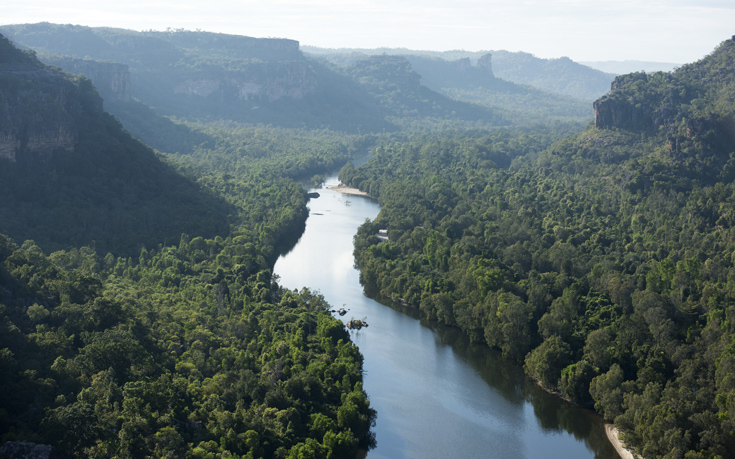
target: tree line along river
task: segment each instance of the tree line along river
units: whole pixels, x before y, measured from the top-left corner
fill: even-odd
[[[592,458],[611,459],[619,457],[605,435],[603,420],[591,411],[574,406],[542,390],[526,377],[520,365],[503,359],[499,353],[483,345],[473,344],[458,330],[434,325],[418,319],[416,311],[406,308],[385,306],[365,296],[354,265],[352,239],[359,225],[377,216],[380,208],[375,201],[365,197],[342,194],[326,188],[338,184],[336,175],[327,178],[324,188],[312,189],[321,195],[309,203],[310,212],[304,233],[293,249],[278,259],[274,271],[283,286],[292,289],[308,288],[321,293],[334,308],[348,310],[341,320],[364,319],[370,327],[350,332],[364,357],[364,387],[378,416],[375,428],[377,447],[368,453],[368,459],[433,458],[493,458],[516,459],[547,458]]]

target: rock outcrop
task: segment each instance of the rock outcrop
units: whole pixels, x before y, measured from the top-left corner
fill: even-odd
[[[44,66],[32,54],[28,54],[28,59],[18,60],[12,57],[14,50],[18,51],[4,36],[0,35],[0,77],[4,83],[0,87],[0,158],[15,162],[19,154],[28,154],[48,155],[58,149],[73,150],[78,141],[77,118],[86,110],[102,112],[102,100],[90,81],[85,78],[74,79],[60,70]]]
[[[594,118],[595,127],[602,129],[620,128],[639,129],[645,128],[651,126],[651,114],[650,107],[631,104],[627,101],[613,98],[604,97],[593,102]]]
[[[485,71],[489,76],[494,77],[492,66],[492,53],[487,53],[480,57],[477,62],[477,67],[485,70]]]
[[[616,77],[612,83],[610,92],[593,103],[594,117],[595,126],[600,129],[610,129],[614,128],[640,130],[646,130],[652,126],[653,106],[649,103],[644,103],[625,89],[635,87],[644,87],[648,82],[647,74],[640,72]]]
[[[174,84],[172,88],[173,94],[191,96],[208,97],[214,94],[231,95],[242,101],[267,101],[271,102],[286,97],[299,100],[315,92],[318,86],[318,79],[305,62],[270,62],[264,63],[252,64],[240,71],[231,72],[219,78],[213,78],[207,75],[198,76],[179,75],[180,81]]]
[[[83,74],[92,81],[104,100],[108,101],[112,100],[126,102],[130,100],[130,74],[128,66],[124,64],[66,57],[50,58],[44,59],[46,63],[60,67],[65,71],[74,74]]]

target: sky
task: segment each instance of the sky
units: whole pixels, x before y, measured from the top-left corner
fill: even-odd
[[[371,48],[384,47],[442,51],[459,49],[469,51],[492,50],[524,51],[543,58],[569,57],[577,61],[638,60],[681,64],[696,61],[712,51],[721,42],[735,35],[735,0],[288,0],[210,0],[206,1],[180,0],[3,0],[0,24],[13,24],[46,22],[145,30],[188,29],[260,37],[288,38],[298,40],[301,44],[329,48]]]

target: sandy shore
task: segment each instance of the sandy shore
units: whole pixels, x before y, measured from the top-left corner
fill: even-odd
[[[619,433],[617,429],[611,424],[605,424],[605,430],[608,438],[622,459],[641,459],[640,456],[634,454],[626,448],[620,440],[618,435]]]
[[[359,196],[370,197],[368,194],[355,188],[348,187],[343,184],[338,184],[340,185],[329,187],[328,189],[336,191],[340,193]]]

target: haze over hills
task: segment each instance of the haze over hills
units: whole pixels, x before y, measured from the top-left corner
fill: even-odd
[[[47,24],[4,26],[0,29],[18,43],[38,50],[44,58],[71,71],[81,69],[73,60],[83,58],[101,61],[114,61],[127,67],[131,97],[151,107],[160,114],[195,119],[223,119],[274,124],[290,127],[329,127],[334,129],[365,132],[395,129],[386,119],[402,109],[388,106],[378,101],[374,88],[369,89],[355,82],[360,79],[353,71],[350,77],[318,62],[304,57],[295,41],[282,39],[259,39],[202,32],[173,31],[143,33],[123,30]],[[484,112],[487,124],[497,123],[502,118],[490,109],[445,99],[440,105],[436,98],[432,103],[412,112],[404,112],[401,116],[440,118],[477,122],[479,112]],[[452,110],[439,107],[450,103]],[[126,115],[121,113],[121,119],[126,123]]]
[[[32,53],[24,53],[14,48],[6,37],[0,36],[0,76],[4,84],[0,94],[0,133],[0,158],[3,162],[0,184],[0,232],[22,239],[34,239],[46,250],[96,243],[99,250],[120,255],[136,253],[142,243],[150,245],[177,240],[182,230],[212,236],[227,230],[229,207],[222,200],[214,199],[190,180],[179,175],[154,155],[153,151],[123,131],[118,121],[103,111],[101,98],[88,79],[73,76],[41,64]],[[46,229],[49,225],[55,229],[50,234]]]
[[[357,72],[370,67],[363,65],[353,68],[336,67],[302,54],[297,41],[281,39],[264,39],[189,31],[141,32],[43,23],[0,27],[19,44],[36,49],[43,60],[72,72],[87,72],[105,96],[107,106],[134,135],[161,149],[164,144],[155,138],[151,126],[170,139],[196,139],[196,135],[165,120],[155,119],[155,114],[201,120],[227,119],[292,127],[326,128],[355,132],[380,132],[397,128],[390,119],[402,118],[442,120],[500,125],[523,122],[533,118],[540,122],[556,119],[582,121],[592,116],[589,102],[552,94],[526,86],[520,86],[495,77],[490,62],[487,72],[476,74],[470,85],[466,72],[475,66],[409,55],[405,72],[418,72],[421,78],[415,81],[413,100],[424,102],[409,109],[400,101],[380,92],[380,86],[368,87],[361,83],[370,80]],[[400,84],[401,75],[386,73],[382,79],[397,78],[382,89]],[[186,151],[185,142],[178,142],[177,151]],[[355,56],[349,63],[355,62],[368,56]]]
[[[656,71],[668,72],[672,71],[681,66],[681,64],[674,63],[627,60],[628,61],[585,61],[580,63],[589,67],[608,73],[617,75],[636,72],[658,72]]]
[[[596,411],[624,431],[625,441],[644,457],[729,458],[735,447],[735,36],[702,59],[672,71],[611,76],[563,58],[543,60],[526,53],[479,53],[394,50],[301,50],[297,41],[185,31],[146,32],[42,23],[0,27],[27,50],[20,51],[0,36],[0,230],[27,242],[20,245],[0,234],[0,436],[5,443],[30,440],[52,445],[58,457],[354,457],[374,446],[375,414],[362,385],[362,356],[320,295],[280,288],[271,274],[275,260],[303,231],[309,197],[298,180],[320,183],[322,174],[342,166],[340,180],[372,195],[383,207],[377,218],[362,225],[353,241],[362,284],[377,298],[404,305],[431,321],[461,329],[472,341],[498,349],[546,389]],[[369,151],[371,158],[357,168],[351,163]],[[122,126],[160,151],[155,152],[124,131]]]
[[[385,54],[391,55],[418,56],[453,61],[468,59],[473,63],[477,62],[485,56],[490,55],[492,72],[496,77],[513,83],[531,86],[544,91],[585,100],[593,100],[608,91],[613,76],[577,63],[566,57],[555,59],[540,59],[528,53],[497,50],[471,52],[459,50],[442,52],[399,48],[357,49],[333,49],[302,46],[302,50],[308,54],[319,55],[341,65],[345,65],[361,56]]]

